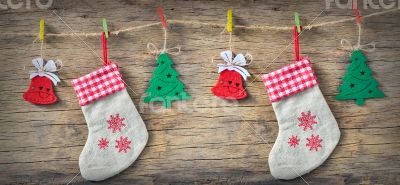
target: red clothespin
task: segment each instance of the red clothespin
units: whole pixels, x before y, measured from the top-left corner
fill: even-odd
[[[354,1],[354,0],[353,1],[353,5],[352,3],[353,6],[352,6],[355,16],[356,16],[356,20],[357,24],[361,24],[361,19],[358,8],[357,1],[357,0]]]
[[[167,28],[165,18],[163,13],[163,9],[161,5],[160,7],[159,5],[158,10],[161,20],[163,28],[166,29]]]

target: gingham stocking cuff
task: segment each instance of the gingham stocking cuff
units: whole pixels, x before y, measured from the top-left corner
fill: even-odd
[[[80,106],[83,106],[95,101],[103,97],[105,97],[118,91],[125,89],[126,87],[119,69],[118,65],[114,63],[110,63],[112,64],[107,65],[88,74],[79,78],[72,80],[72,85],[75,90],[76,95],[79,101]]]
[[[271,102],[275,102],[279,101],[284,98],[285,98],[302,91],[314,86],[318,84],[317,78],[314,72],[310,62],[307,58],[303,58],[303,59],[294,63],[272,72],[268,74],[263,75],[262,79]]]

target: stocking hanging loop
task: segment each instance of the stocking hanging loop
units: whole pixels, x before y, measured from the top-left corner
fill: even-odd
[[[110,64],[108,60],[108,52],[107,43],[107,39],[105,33],[106,32],[102,32],[102,40],[103,56],[103,64],[104,66]]]
[[[293,33],[294,45],[295,57],[295,61],[299,61],[300,59],[300,46],[299,37],[300,35],[297,30],[297,26],[294,26],[293,29]],[[302,30],[302,28],[300,25],[300,30]]]

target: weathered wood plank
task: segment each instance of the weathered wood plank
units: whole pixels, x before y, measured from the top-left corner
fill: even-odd
[[[144,120],[151,136],[147,146],[137,161],[126,171],[100,184],[305,184],[301,178],[290,181],[274,180],[270,174],[267,159],[278,132],[276,118],[259,76],[279,68],[293,60],[291,30],[234,29],[233,44],[235,51],[251,53],[255,60],[247,69],[254,75],[246,83],[250,97],[240,102],[228,102],[214,97],[210,91],[218,76],[216,68],[210,62],[213,56],[219,63],[218,53],[228,47],[228,35],[221,34],[223,27],[195,24],[169,23],[168,46],[182,46],[182,54],[171,58],[194,100],[182,103],[175,102],[172,109],[166,110],[158,106],[153,109],[141,101],[155,66],[155,58],[146,52],[146,44],[151,41],[161,48],[163,37],[160,25],[113,35],[109,43],[109,57],[120,64],[125,80],[131,89],[129,93]],[[86,36],[81,37],[94,50],[95,54],[76,37],[62,37],[55,35],[46,37],[45,58],[63,60],[64,68],[59,74],[62,81],[55,89],[60,102],[50,106],[36,106],[23,101],[21,97],[29,84],[28,71],[22,69],[30,64],[31,59],[38,56],[40,49],[39,44],[31,44],[35,37],[12,34],[17,33],[32,33],[37,26],[39,18],[45,17],[47,33],[69,33],[68,28],[52,13],[53,9],[77,32],[93,33],[101,31],[100,19],[106,17],[109,21],[111,31],[158,22],[158,15],[155,10],[159,3],[149,1],[61,1],[55,0],[50,10],[40,10],[33,4],[31,9],[0,10],[0,55],[2,59],[0,71],[0,147],[0,183],[5,184],[90,184],[79,175],[78,159],[87,137],[87,126],[69,81],[101,66],[101,48],[100,37]],[[342,135],[340,142],[330,158],[319,168],[302,178],[310,184],[398,184],[400,180],[400,119],[399,72],[400,25],[398,19],[400,10],[386,14],[368,18],[364,23],[362,43],[376,42],[376,51],[367,54],[369,64],[386,97],[382,99],[367,100],[365,107],[357,107],[353,101],[339,102],[334,100],[347,64],[348,53],[340,48],[340,39],[345,38],[355,43],[357,35],[354,21],[314,28],[301,34],[301,51],[312,59],[320,84],[320,88],[338,122]],[[352,17],[352,11],[340,9],[333,4],[331,9],[325,9],[325,1],[308,0],[300,2],[284,1],[174,1],[163,3],[167,19],[224,24],[227,6],[234,8],[234,24],[246,26],[256,25],[291,26],[293,22],[293,11],[300,11],[303,24],[309,24],[323,10],[316,23],[331,21]],[[363,15],[383,10],[362,10]],[[281,56],[270,64],[282,52]]]

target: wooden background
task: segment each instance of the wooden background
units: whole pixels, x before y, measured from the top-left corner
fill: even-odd
[[[300,1],[283,0],[279,1],[168,1],[163,3],[167,19],[212,23],[217,25],[169,23],[168,47],[182,46],[181,55],[172,57],[183,81],[188,87],[187,91],[195,99],[183,103],[175,102],[172,109],[164,110],[159,104],[151,107],[141,101],[155,65],[155,57],[147,53],[146,44],[151,41],[161,48],[163,35],[160,24],[119,33],[109,39],[109,55],[111,59],[119,62],[126,82],[131,88],[130,94],[147,126],[150,138],[146,148],[134,164],[117,176],[96,184],[259,184],[391,184],[400,184],[400,98],[399,94],[400,86],[400,51],[400,10],[364,19],[363,43],[376,42],[376,51],[367,54],[369,65],[386,96],[384,99],[369,99],[363,107],[356,106],[354,101],[337,102],[333,99],[338,93],[337,88],[348,64],[348,53],[340,48],[340,39],[345,38],[355,44],[357,35],[355,21],[312,28],[301,35],[301,52],[312,59],[320,84],[321,89],[338,122],[342,134],[340,142],[329,159],[320,167],[303,177],[306,182],[299,178],[291,181],[273,180],[266,160],[277,136],[278,128],[274,112],[258,75],[280,68],[294,58],[291,42],[292,30],[234,28],[233,44],[235,52],[250,52],[255,60],[247,69],[254,75],[246,83],[250,97],[240,102],[228,102],[214,97],[210,92],[218,77],[217,68],[210,64],[211,57],[218,57],[219,52],[228,48],[228,35],[221,34],[226,18],[226,10],[230,7],[234,9],[234,24],[244,26],[265,25],[283,27],[293,25],[293,11],[300,12],[302,23],[308,24],[324,10],[314,23],[340,20],[353,17],[353,11],[339,8],[333,2],[328,10],[325,1],[310,0]],[[102,0],[75,0],[63,1],[55,0],[49,10],[41,10],[32,2],[29,8],[24,7],[17,9],[0,10],[0,54],[1,58],[0,77],[0,179],[0,184],[77,184],[88,183],[79,174],[78,158],[87,138],[87,126],[69,81],[101,66],[101,62],[97,56],[101,56],[100,36],[80,36],[94,50],[95,54],[75,36],[68,36],[71,32],[51,11],[56,12],[77,33],[101,33],[101,18],[106,17],[109,21],[111,31],[160,22],[155,10],[160,1]],[[39,20],[42,16],[46,21],[46,34],[68,33],[65,35],[47,35],[44,53],[45,58],[62,60],[64,67],[59,75],[63,82],[54,89],[61,102],[50,106],[38,106],[27,103],[21,97],[30,83],[28,72],[23,66],[31,67],[31,59],[40,55],[40,44],[32,44],[38,30]],[[386,10],[385,9],[361,9],[363,15]],[[266,69],[269,63],[278,56],[276,62]]]

